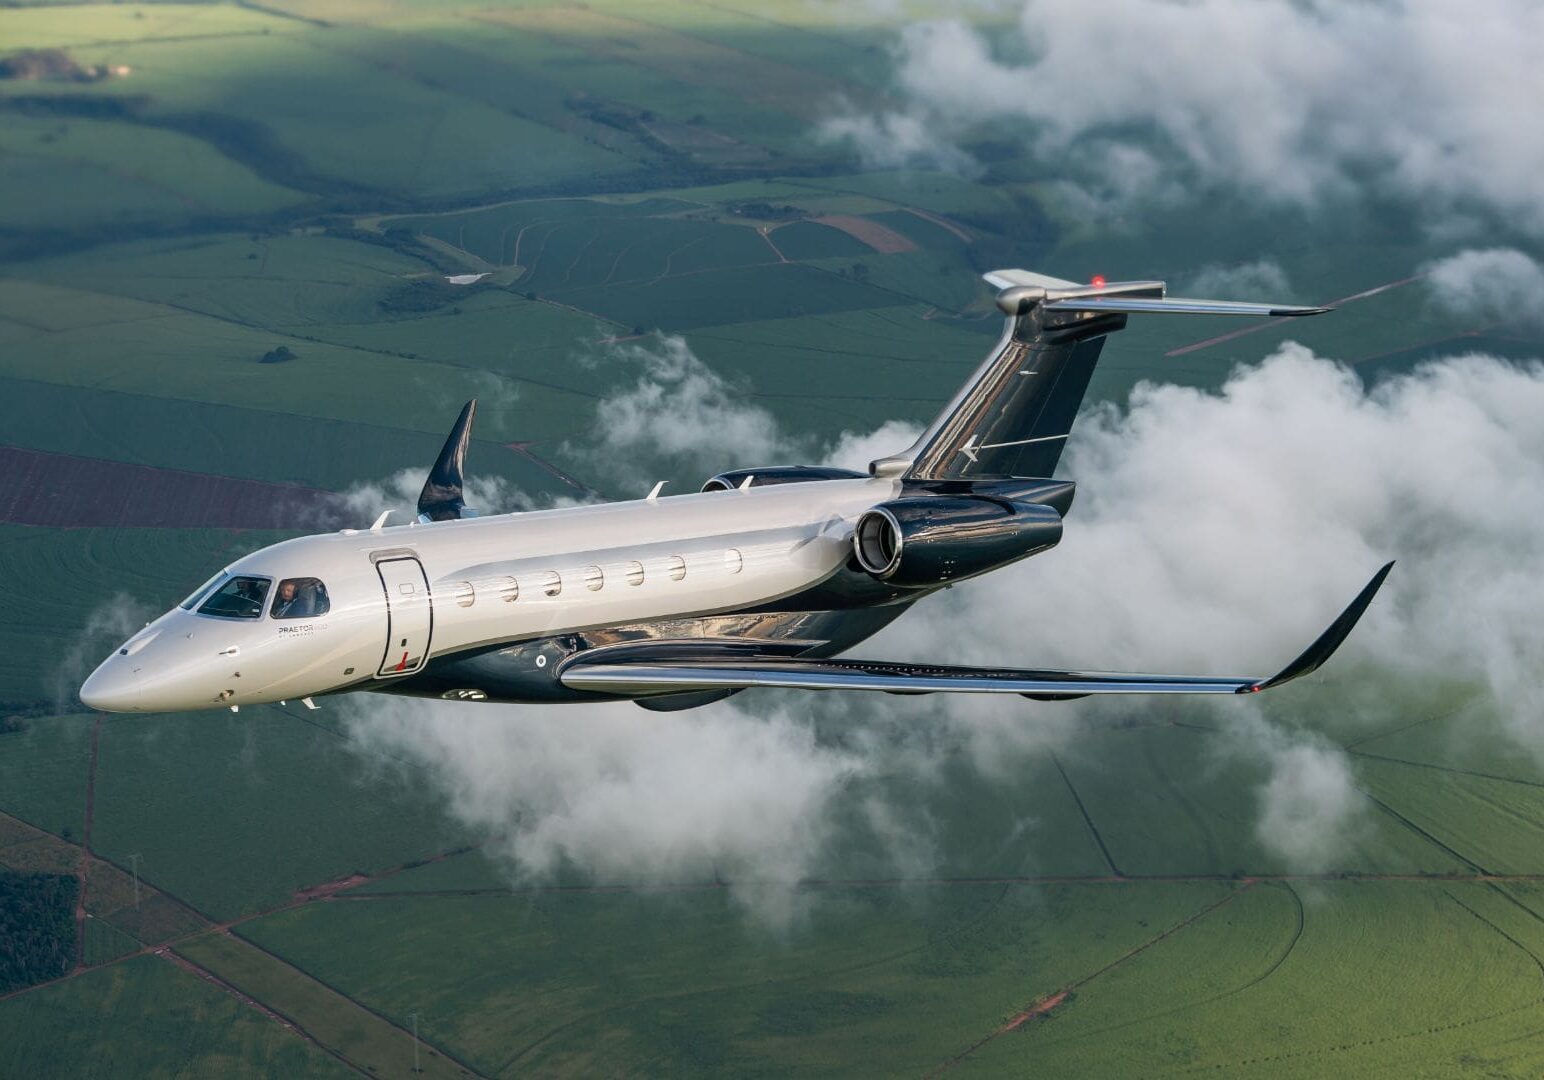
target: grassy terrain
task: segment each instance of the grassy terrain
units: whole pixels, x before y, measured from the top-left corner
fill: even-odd
[[[1116,958],[1170,923],[1227,894],[1227,885],[1174,886],[1140,898],[1131,891],[1021,890],[982,884],[912,896],[898,890],[844,890],[795,941],[779,944],[746,924],[721,891],[670,897],[577,895],[445,900],[386,898],[313,908],[252,923],[244,932],[260,944],[395,1018],[419,1002],[438,1039],[487,1074],[515,1075],[530,1071],[611,1072],[625,1065],[667,1073],[778,1072],[803,1064],[830,1067],[862,1050],[879,1072],[926,1061],[929,1049],[969,1043],[983,1015],[1002,1021],[1047,987]],[[338,942],[379,937],[400,941],[404,960],[383,964],[380,957]],[[453,918],[432,927],[424,918],[431,906]]]
[[[0,13],[0,25],[8,42],[23,42],[35,48],[117,45],[147,40],[176,40],[267,33],[286,27],[284,21],[258,11],[229,4],[166,3],[126,7],[118,5],[72,5],[72,11],[57,11],[45,6],[13,8]]]
[[[69,222],[76,227],[99,225],[109,229],[130,223],[180,221],[190,214],[216,216],[272,213],[300,202],[302,195],[260,178],[193,137],[173,131],[135,128],[98,120],[26,115],[9,116],[0,131],[0,152],[7,164],[0,176],[0,229],[21,229],[41,221]]]
[[[12,442],[40,450],[241,478],[280,482],[341,491],[364,482],[380,482],[403,469],[425,470],[443,444],[444,432],[411,431],[385,425],[298,417],[289,413],[174,400],[153,395],[60,386],[52,383],[0,378],[0,421]],[[515,487],[536,498],[572,490],[531,461],[490,440],[474,439],[468,461],[480,474],[506,477]],[[445,410],[443,427],[453,422],[459,406]],[[483,411],[498,411],[498,401],[484,403]]]
[[[1177,935],[1090,985],[1064,1017],[993,1041],[974,1056],[969,1070],[986,1076],[1028,1070],[1058,1073],[1081,1070],[1094,1054],[1110,1071],[1149,1075],[1216,1069],[1230,1075],[1299,1076],[1395,1074],[1459,1075],[1468,1068],[1515,1075],[1537,1067],[1542,1051],[1533,1037],[1544,1009],[1539,986],[1538,925],[1529,930],[1483,886],[1430,886],[1417,889],[1387,884],[1323,886],[1285,899],[1285,890],[1251,889],[1253,904],[1232,903],[1183,936]],[[1278,927],[1274,947],[1249,958],[1250,924],[1268,918]],[[1467,956],[1462,971],[1455,971],[1434,940]]]
[[[141,943],[126,932],[101,919],[88,918],[85,923],[85,933],[83,951],[83,962],[91,966],[103,965],[140,950]]]
[[[192,1075],[259,1078],[277,1075],[329,1077],[353,1075],[342,1064],[211,985],[157,957],[146,956],[94,971],[80,977],[34,991],[0,1006],[0,1045],[4,1045],[6,1068],[18,1076],[65,1076],[102,1078],[122,1076],[168,1077]]]
[[[0,790],[5,790],[4,810],[48,832],[78,838],[84,833],[85,774],[91,719],[82,715],[29,718],[21,730],[0,735]]]
[[[272,707],[231,714],[191,714],[146,721],[138,717],[103,724],[96,790],[95,850],[124,866],[130,853],[141,853],[141,876],[211,918],[230,918],[282,903],[302,887],[387,868],[467,843],[466,835],[444,819],[422,781],[387,760],[370,760],[350,751],[339,736]]]
[[[1184,728],[1147,727],[1099,734],[1084,741],[1064,762],[1069,781],[1078,791],[1118,867],[1125,873],[1144,875],[1172,873],[1212,874],[1285,872],[1288,868],[1262,848],[1254,830],[1257,814],[1251,794],[1266,781],[1266,770],[1249,762],[1218,759],[1206,733]],[[1346,866],[1329,868],[1387,873],[1447,873],[1467,868],[1439,846],[1426,841],[1366,804],[1361,810],[1372,826],[1348,854]],[[1145,782],[1134,789],[1127,778],[1104,767],[1110,758],[1143,763]]]
[[[0,284],[0,316],[10,357],[5,372],[12,377],[138,394],[162,393],[173,382],[188,400],[369,424],[386,415],[403,414],[403,422],[422,430],[442,430],[461,402],[473,396],[506,396],[521,403],[522,431],[495,413],[482,426],[482,434],[502,439],[566,434],[570,427],[560,420],[589,399],[569,391],[458,366],[415,360],[386,352],[326,344],[159,305],[52,286],[11,282]],[[299,358],[283,364],[259,364],[261,356],[280,344],[290,346]],[[96,312],[91,326],[59,327],[56,322],[84,309]],[[112,349],[102,348],[110,326]]]
[[[1494,873],[1533,874],[1544,872],[1544,852],[1533,838],[1544,825],[1544,785],[1535,780],[1522,781],[1500,780],[1448,771],[1435,772],[1377,760],[1364,760],[1359,771],[1369,792],[1396,807],[1413,824],[1446,845],[1462,852],[1472,864]]]
[[[376,1076],[411,1076],[411,1053],[402,1030],[364,1010],[346,998],[249,943],[231,936],[216,934],[201,937],[179,948],[179,953],[245,993],[252,995],[330,1048]],[[465,1075],[464,1070],[430,1046],[421,1047],[422,1076],[447,1077]]]
[[[65,874],[79,872],[80,852],[76,845],[52,834],[46,833],[18,818],[7,815],[0,817],[0,867],[20,872]]]
[[[110,926],[120,935],[115,940],[127,939],[143,946],[179,939],[206,927],[209,922],[141,877],[136,888],[132,874],[132,859],[124,856],[123,863],[128,869],[95,859],[89,865],[86,883],[86,905],[88,930],[95,923]]]

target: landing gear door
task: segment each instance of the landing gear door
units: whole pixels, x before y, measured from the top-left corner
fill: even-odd
[[[391,677],[412,674],[422,669],[428,657],[433,623],[432,598],[428,581],[420,562],[412,556],[381,559],[375,564],[385,592],[388,618],[386,647],[377,677]]]

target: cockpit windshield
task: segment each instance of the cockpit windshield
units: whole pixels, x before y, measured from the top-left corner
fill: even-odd
[[[200,614],[231,618],[258,618],[262,615],[263,605],[270,583],[268,579],[252,577],[234,577],[220,585],[198,609]]]
[[[222,581],[228,576],[224,570],[217,573],[180,603],[179,607],[186,610],[192,610]]]
[[[271,615],[276,619],[287,619],[313,617],[324,614],[329,610],[330,604],[325,585],[316,577],[284,579],[280,582],[272,602]]]

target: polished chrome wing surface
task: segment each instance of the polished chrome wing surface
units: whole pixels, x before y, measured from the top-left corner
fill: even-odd
[[[1198,314],[1262,317],[1292,317],[1322,314],[1330,309],[1323,307],[1250,302],[1208,300],[1173,297],[1154,298],[1109,296],[1105,297],[1085,297],[1051,301],[1040,304],[1043,311]]]
[[[775,655],[717,658],[710,656],[672,658],[644,657],[627,649],[608,649],[603,656],[575,655],[560,671],[560,681],[572,688],[631,697],[698,690],[758,687],[816,690],[865,690],[907,694],[946,692],[1016,694],[1034,698],[1060,699],[1099,694],[1243,694],[1269,689],[1317,670],[1342,643],[1371,602],[1393,566],[1392,561],[1379,570],[1349,606],[1297,659],[1272,677],[1222,677],[963,667],[842,659],[818,659]]]

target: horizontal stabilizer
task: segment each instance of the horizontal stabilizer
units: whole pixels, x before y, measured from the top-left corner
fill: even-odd
[[[804,658],[771,651],[764,654],[723,657],[702,654],[674,659],[644,646],[608,648],[602,656],[575,655],[559,672],[560,681],[570,688],[628,696],[754,687],[814,690],[862,690],[906,694],[945,692],[1016,694],[1033,698],[1060,699],[1109,694],[1244,694],[1270,689],[1317,670],[1344,640],[1369,605],[1392,567],[1392,562],[1383,567],[1328,629],[1293,662],[1272,677],[1224,677],[962,667],[849,659]]]
[[[1266,317],[1290,317],[1316,315],[1327,312],[1330,308],[1265,303],[1176,298],[1156,298],[1105,296],[1090,296],[1049,301],[1041,305],[1045,311],[1075,311],[1099,313],[1120,313],[1191,314]]]
[[[1087,287],[1075,282],[1021,269],[1006,269],[992,271],[983,275],[984,280],[999,290],[1015,287],[1029,287],[1050,290],[1071,289],[1075,290]]]

